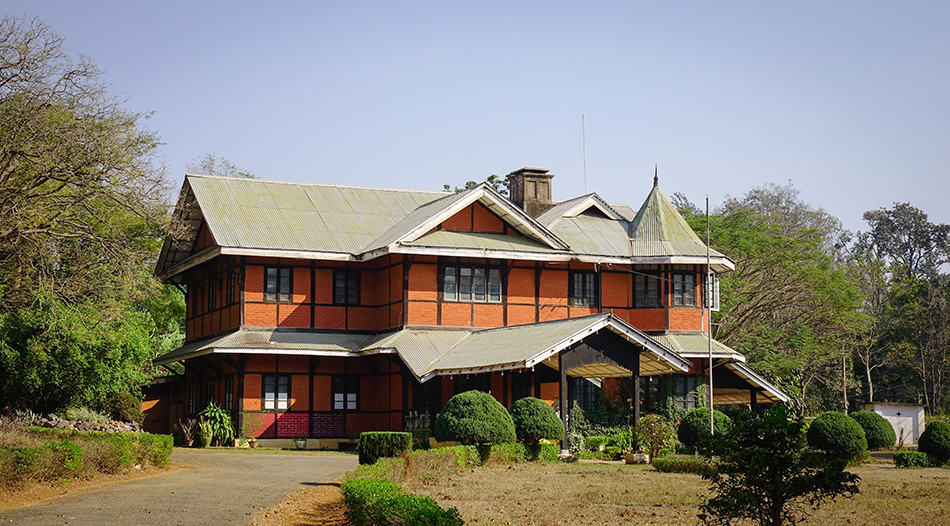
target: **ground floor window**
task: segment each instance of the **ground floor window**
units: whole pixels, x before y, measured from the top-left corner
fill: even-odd
[[[263,410],[285,410],[289,409],[290,376],[286,375],[265,375],[263,378]]]
[[[198,387],[198,384],[194,383],[189,385],[188,392],[188,414],[195,414],[197,411]]]
[[[338,411],[346,410],[351,411],[358,410],[359,404],[359,376],[334,376],[332,380],[332,390],[333,410]]]
[[[570,399],[578,404],[585,411],[593,408],[596,400],[598,387],[591,382],[584,378],[568,378],[569,384],[569,391]]]
[[[224,384],[224,392],[223,405],[224,409],[230,410],[233,409],[233,375],[229,375],[225,377]]]

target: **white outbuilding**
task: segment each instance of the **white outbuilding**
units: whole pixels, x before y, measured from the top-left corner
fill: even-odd
[[[916,446],[919,438],[925,427],[925,415],[924,406],[896,403],[880,402],[861,405],[862,409],[872,411],[881,415],[891,424],[897,437],[897,446]]]

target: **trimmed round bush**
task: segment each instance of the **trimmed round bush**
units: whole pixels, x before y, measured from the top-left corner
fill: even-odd
[[[918,440],[918,451],[925,453],[938,465],[942,465],[950,462],[950,424],[942,421],[934,421],[927,424],[925,429]]]
[[[516,442],[516,435],[514,423],[510,414],[495,398],[484,392],[473,390],[454,395],[446,404],[436,419],[434,426],[434,435],[437,441],[456,441],[466,445],[480,445]]]
[[[830,411],[821,414],[810,425],[807,434],[807,441],[809,445],[833,457],[851,461],[859,459],[865,454],[868,446],[864,431],[857,421],[841,413]]]
[[[711,437],[709,429],[709,408],[698,408],[688,412],[681,421],[677,430],[677,437],[682,444],[688,447],[695,447],[699,442],[707,440]],[[715,435],[720,436],[725,435],[731,427],[731,419],[726,415],[718,410],[714,410],[713,415],[713,424]]]
[[[527,444],[536,444],[542,439],[556,440],[560,441],[564,434],[564,428],[560,419],[552,407],[540,399],[532,397],[518,399],[511,407],[510,412],[515,428],[517,438]]]
[[[853,419],[861,426],[865,433],[868,447],[871,450],[888,449],[894,446],[897,438],[893,428],[889,422],[881,415],[872,411],[858,411],[848,415]]]

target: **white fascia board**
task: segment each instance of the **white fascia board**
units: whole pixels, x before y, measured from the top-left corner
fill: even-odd
[[[505,209],[514,220],[526,228],[540,240],[552,248],[566,250],[570,247],[555,235],[546,229],[508,201],[502,196],[488,187],[484,182],[470,190],[470,194],[457,201],[419,225],[394,243],[411,242],[417,239],[442,222],[484,197],[500,208]]]
[[[187,270],[210,260],[221,254],[221,248],[217,246],[210,246],[190,256],[186,259],[174,265],[161,274],[159,278],[163,281],[167,280]]]
[[[713,354],[713,359],[726,359],[737,362],[745,362],[745,356],[738,352],[726,354],[722,353],[718,353],[714,351]],[[678,355],[684,358],[708,358],[708,352],[700,351],[695,352],[689,351],[691,352],[677,352]]]
[[[611,219],[616,220],[624,220],[612,208],[595,193],[593,193],[563,213],[561,217],[575,217],[588,209],[592,206],[598,209]]]
[[[628,263],[637,264],[696,264],[705,265],[706,261],[706,256],[658,256],[644,257],[634,257],[626,258]],[[731,271],[735,269],[735,263],[730,259],[726,257],[714,257],[709,258],[711,266],[726,269],[723,271]]]
[[[342,261],[357,261],[356,257],[347,253],[319,251],[288,250],[282,249],[239,248],[237,247],[221,247],[221,254],[228,255],[270,257],[276,257],[296,259],[312,259]]]
[[[737,362],[730,362],[725,365],[741,376],[758,385],[763,389],[777,398],[783,403],[789,400],[788,396],[783,393],[764,379],[743,363]],[[712,395],[715,396],[715,390]]]
[[[526,260],[560,262],[568,262],[575,259],[570,253],[558,253],[552,254],[548,253],[526,252],[501,250],[436,247],[427,247],[396,244],[387,248],[390,253],[423,255],[482,258]]]

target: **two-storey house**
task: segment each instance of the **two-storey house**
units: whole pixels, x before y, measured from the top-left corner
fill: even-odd
[[[154,361],[159,366],[182,361],[185,374],[150,389],[146,406],[151,427],[158,430],[214,401],[233,412],[242,434],[266,440],[310,437],[312,446],[326,447],[367,430],[397,430],[425,424],[453,394],[470,389],[486,390],[506,406],[524,396],[590,402],[596,385],[617,395],[624,388],[632,394],[634,418],[651,407],[661,393],[675,392],[683,405],[696,403],[689,397],[708,375],[705,300],[707,268],[707,249],[656,184],[638,209],[608,203],[595,193],[556,203],[551,198],[552,175],[545,170],[524,168],[510,174],[510,199],[483,185],[455,193],[292,183],[188,174],[174,212],[181,233],[166,240],[156,269],[160,278],[181,288],[187,302],[186,341],[182,347]],[[787,398],[746,366],[741,354],[713,341],[714,403],[773,403]],[[733,270],[734,263],[713,249],[708,260],[714,275]]]

